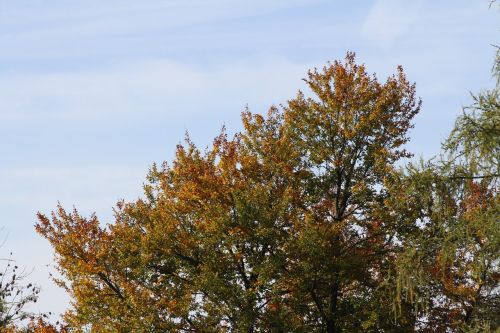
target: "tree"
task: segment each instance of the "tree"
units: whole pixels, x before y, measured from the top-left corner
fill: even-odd
[[[394,199],[389,206],[399,215],[407,219],[407,223],[419,226],[414,233],[409,233],[402,241],[405,250],[398,259],[397,280],[401,296],[415,305],[415,310],[421,320],[418,326],[425,332],[444,332],[450,330],[460,332],[487,332],[500,330],[500,295],[499,291],[500,271],[500,200],[499,196],[500,120],[500,58],[497,52],[494,70],[497,84],[495,88],[473,96],[474,104],[464,109],[463,115],[458,118],[450,136],[443,146],[444,150],[441,159],[409,166],[394,183],[390,191]]]
[[[293,286],[292,299],[292,308],[304,318],[304,331],[311,331],[316,327],[325,332],[360,331],[394,328],[403,331],[405,323],[395,324],[386,322],[389,312],[384,306],[384,293],[378,294],[378,286],[383,276],[389,271],[390,259],[396,248],[394,237],[400,227],[397,221],[386,215],[383,208],[386,198],[385,183],[389,175],[395,170],[394,165],[400,158],[411,156],[401,146],[408,141],[407,132],[411,126],[410,122],[420,108],[420,102],[415,97],[415,86],[409,83],[399,67],[397,75],[389,78],[385,84],[379,84],[375,78],[366,74],[364,67],[355,65],[353,54],[348,54],[345,66],[335,63],[321,72],[311,71],[307,82],[318,99],[306,98],[301,94],[290,102],[284,113],[285,119],[284,127],[300,157],[299,167],[305,175],[302,186],[301,211],[289,244],[290,263],[286,280]]]
[[[6,263],[5,267],[0,273],[0,329],[2,332],[10,329],[14,329],[15,325],[25,320],[30,319],[33,315],[25,309],[26,305],[37,301],[38,296],[40,289],[32,283],[23,283],[26,277],[25,272],[19,270],[19,268],[10,257],[5,259]]]
[[[407,132],[421,103],[415,96],[415,86],[407,81],[401,68],[383,84],[375,76],[367,74],[364,65],[356,65],[354,54],[348,53],[344,62],[335,61],[322,69],[310,71],[306,80],[314,96],[307,97],[301,92],[281,108],[272,107],[266,117],[248,112],[243,113],[244,130],[231,139],[223,132],[215,139],[213,145],[203,153],[188,140],[185,146],[179,145],[173,165],[153,166],[149,174],[144,199],[117,205],[114,223],[103,227],[96,216],[86,218],[60,207],[49,217],[40,213],[37,231],[51,243],[55,250],[57,264],[66,281],[60,281],[73,298],[73,307],[66,315],[65,320],[75,331],[108,332],[272,332],[411,331],[417,319],[410,313],[400,313],[401,320],[394,321],[389,282],[395,269],[394,259],[401,251],[399,237],[409,228],[405,219],[392,216],[385,208],[389,196],[387,182],[396,171],[395,162],[411,155],[401,148],[408,141]]]

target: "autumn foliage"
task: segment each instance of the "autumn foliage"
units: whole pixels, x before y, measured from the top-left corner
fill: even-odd
[[[498,233],[499,201],[493,175],[478,179],[468,171],[467,164],[413,165],[402,171],[396,164],[410,155],[404,148],[413,119],[421,107],[414,85],[407,80],[402,69],[382,83],[355,62],[355,55],[349,52],[344,61],[337,61],[309,72],[306,79],[310,92],[301,93],[281,107],[271,107],[266,116],[245,111],[242,116],[244,130],[230,138],[223,130],[206,150],[200,150],[188,139],[178,147],[172,164],[153,165],[147,178],[144,197],[134,202],[118,202],[114,222],[105,225],[95,216],[83,217],[76,210],[68,211],[60,207],[50,215],[39,214],[36,230],[54,246],[57,266],[64,277],[58,282],[71,294],[72,306],[64,318],[70,332],[440,332],[478,327],[498,328],[498,317],[494,310],[498,300]]]

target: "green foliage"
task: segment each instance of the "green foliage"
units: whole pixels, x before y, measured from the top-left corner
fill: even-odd
[[[440,160],[409,166],[390,190],[394,198],[392,207],[398,215],[408,217],[408,224],[418,221],[418,229],[402,240],[405,250],[398,263],[399,294],[414,304],[415,310],[425,321],[420,326],[422,330],[432,332],[450,330],[468,332],[500,330],[500,295],[499,291],[500,267],[500,200],[498,194],[499,186],[500,130],[500,104],[499,93],[500,85],[499,58],[497,55],[494,73],[498,82],[495,88],[473,97],[473,105],[464,109],[464,114],[458,118],[449,139],[445,142],[443,155]],[[397,297],[397,304],[402,300]]]
[[[493,71],[496,81],[496,87],[490,90],[482,92],[477,95],[472,95],[474,102],[471,106],[464,108],[464,112],[462,116],[457,119],[455,127],[444,146],[445,150],[451,157],[456,171],[473,173],[476,177],[480,176],[487,177],[500,177],[500,172],[498,168],[500,164],[500,52],[498,50]],[[457,166],[459,163],[463,165],[464,171],[460,170]]]
[[[474,96],[474,104],[459,118],[439,161],[433,160],[398,170],[394,164],[411,155],[403,149],[412,120],[421,107],[413,84],[408,82],[401,68],[383,83],[355,62],[354,54],[348,52],[346,59],[309,72],[306,81],[314,95],[308,97],[300,92],[282,108],[271,107],[266,117],[246,111],[242,116],[244,130],[230,139],[223,131],[203,153],[190,141],[178,146],[174,163],[151,167],[143,198],[133,202],[118,202],[114,222],[103,227],[95,215],[87,218],[59,207],[50,217],[40,214],[37,231],[51,242],[56,252],[56,263],[65,280],[59,282],[71,294],[73,305],[64,318],[72,332],[449,332],[498,330],[500,244],[498,182],[498,88]]]

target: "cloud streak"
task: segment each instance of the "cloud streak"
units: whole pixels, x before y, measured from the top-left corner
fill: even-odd
[[[227,109],[242,110],[245,104],[263,101],[267,103],[276,103],[290,98],[301,84],[301,80],[308,65],[293,63],[278,57],[272,57],[247,61],[241,61],[218,68],[191,67],[177,62],[166,60],[147,60],[139,62],[125,63],[99,70],[3,76],[0,80],[0,99],[2,103],[0,110],[0,121],[5,122],[33,121],[50,118],[61,118],[73,121],[104,119],[116,117],[147,116],[161,115],[170,119],[187,114],[194,116],[211,109]],[[218,94],[220,98],[212,98]]]
[[[417,22],[420,16],[420,11],[423,3],[416,1],[412,2],[408,1],[404,2],[397,0],[377,0],[372,7],[363,25],[363,34],[369,41],[380,46],[385,47],[393,45],[396,40],[407,32],[413,24]]]

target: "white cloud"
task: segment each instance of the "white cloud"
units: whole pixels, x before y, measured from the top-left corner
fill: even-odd
[[[137,35],[154,32],[216,22],[216,23],[269,14],[274,12],[316,3],[322,0],[276,0],[272,2],[261,0],[255,0],[251,2],[228,0],[207,0],[173,1],[152,0],[145,2],[127,0],[113,1],[78,1],[64,2],[51,6],[43,2],[21,1],[4,5],[0,14],[0,40],[5,46],[19,45],[19,41],[42,42],[52,44],[87,38],[87,37],[98,38],[133,34]],[[12,52],[12,48],[6,47],[7,52]]]
[[[172,118],[178,113],[195,115],[209,109],[214,110],[222,106],[240,111],[246,103],[261,101],[268,103],[279,103],[292,96],[301,85],[301,78],[305,76],[308,64],[297,64],[278,57],[262,57],[261,59],[243,60],[217,68],[195,67],[164,59],[146,60],[130,63],[121,63],[105,68],[96,68],[79,71],[44,73],[24,75],[19,73],[0,77],[0,120],[4,122],[33,121],[37,119],[58,118],[73,120],[90,120],[142,114],[162,114]]]
[[[412,25],[416,22],[420,15],[421,1],[382,0],[377,0],[371,9],[362,27],[362,32],[365,37],[375,44],[384,47],[391,46],[398,38],[406,33]]]

